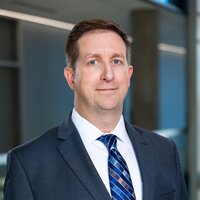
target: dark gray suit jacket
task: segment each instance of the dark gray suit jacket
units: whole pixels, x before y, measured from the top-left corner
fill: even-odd
[[[70,115],[67,120],[59,127],[53,128],[38,138],[30,142],[20,146],[10,151],[8,155],[7,172],[4,188],[4,199],[7,200],[111,200],[111,199],[89,156],[73,123]],[[139,165],[143,183],[143,200],[188,200],[187,193],[182,173],[177,152],[175,145],[172,141],[141,128],[126,123],[126,128],[131,141],[134,148]]]

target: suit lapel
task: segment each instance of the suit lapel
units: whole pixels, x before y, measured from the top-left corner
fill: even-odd
[[[92,195],[95,200],[111,200],[110,196],[93,164],[83,144],[78,132],[75,127],[71,120],[70,116],[67,121],[61,126],[58,132],[58,138],[65,140],[57,146],[60,153],[65,161],[67,165],[69,165],[74,173],[80,181],[84,186],[88,192]]]
[[[143,132],[140,132],[127,123],[126,124],[126,128],[130,139],[132,143],[133,147],[135,151],[139,166],[142,180],[143,186],[143,200],[153,200],[154,191],[155,183],[155,160],[153,150],[148,139],[143,136]]]

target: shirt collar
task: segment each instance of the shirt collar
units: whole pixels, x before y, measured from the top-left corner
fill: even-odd
[[[72,120],[76,127],[84,143],[87,142],[87,143],[91,144],[97,140],[101,135],[107,134],[108,133],[104,133],[96,127],[91,123],[81,116],[74,108],[72,112]],[[116,135],[119,139],[121,141],[129,145],[130,144],[131,146],[131,142],[130,141],[126,130],[123,116],[121,115],[120,119],[116,126],[111,133]]]
[[[120,141],[128,145],[131,145],[131,143],[129,138],[125,127],[125,124],[124,119],[122,114],[118,123],[111,133],[117,136]]]

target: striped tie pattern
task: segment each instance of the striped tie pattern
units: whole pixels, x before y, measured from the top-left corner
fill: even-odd
[[[102,142],[106,147],[109,153],[108,160],[108,167],[110,186],[112,198],[114,200],[136,200],[136,199],[130,176],[126,162],[117,149],[116,142],[117,144],[117,136],[116,136],[112,134],[107,134],[98,138],[98,140]]]

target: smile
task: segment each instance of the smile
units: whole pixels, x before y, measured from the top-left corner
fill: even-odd
[[[97,89],[97,91],[104,92],[112,92],[117,90],[119,88],[103,88],[101,89]]]

